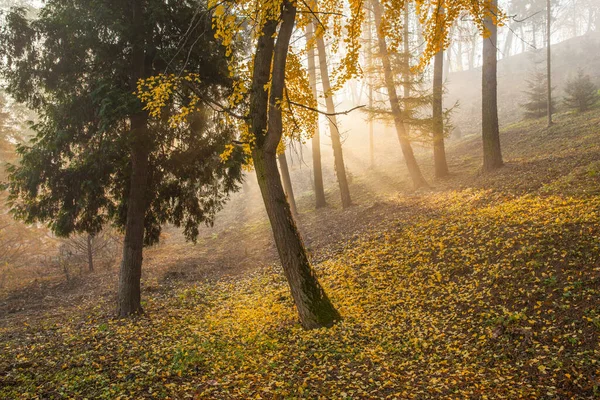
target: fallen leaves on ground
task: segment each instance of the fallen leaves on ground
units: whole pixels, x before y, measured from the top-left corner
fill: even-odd
[[[348,242],[344,251],[315,266],[323,285],[345,319],[330,329],[303,331],[297,321],[286,283],[276,268],[262,269],[246,277],[199,284],[165,297],[149,297],[145,305],[146,315],[132,321],[108,319],[102,306],[85,318],[73,314],[66,320],[49,319],[36,326],[24,327],[25,333],[12,337],[10,327],[1,331],[3,345],[0,369],[0,398],[196,398],[200,399],[349,398],[582,399],[600,396],[600,201],[598,197],[577,198],[548,195],[513,195],[492,191],[467,189],[420,196],[422,207],[435,212],[436,217],[390,220],[387,229],[366,233],[361,240]],[[397,199],[399,208],[408,200]]]

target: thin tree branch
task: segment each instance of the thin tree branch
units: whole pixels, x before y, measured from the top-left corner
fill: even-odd
[[[348,110],[337,112],[335,112],[331,113],[319,110],[315,108],[291,101],[289,101],[289,104],[309,110],[316,112],[323,115],[327,116],[346,115],[355,110],[358,109],[366,107],[366,105],[362,105],[356,106]]]

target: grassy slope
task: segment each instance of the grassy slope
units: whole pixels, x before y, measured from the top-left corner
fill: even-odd
[[[498,62],[498,102],[500,123],[512,123],[519,120],[523,117],[523,103],[527,102],[525,91],[528,87],[527,81],[534,78],[534,70],[545,71],[545,49],[531,50],[505,58],[503,56]],[[557,101],[556,106],[563,109],[562,101],[566,82],[577,74],[578,69],[582,69],[585,73],[590,75],[593,82],[600,85],[600,53],[596,50],[600,44],[600,31],[591,31],[582,36],[572,38],[552,45],[553,95]],[[480,121],[473,121],[472,115],[478,115],[481,108],[481,67],[470,70],[449,73],[447,85],[448,92],[445,102],[449,106],[458,101],[460,105],[453,114],[452,119],[455,125],[466,133],[478,132],[481,127]]]
[[[65,316],[52,316],[30,325],[12,323],[1,329],[0,398],[60,397],[97,398],[133,397],[212,398],[512,398],[593,398],[600,395],[600,111],[580,115],[561,115],[550,131],[534,121],[513,126],[502,135],[508,167],[487,177],[477,174],[480,145],[475,137],[450,147],[450,161],[455,177],[437,184],[433,192],[376,195],[376,204],[366,189],[375,177],[356,177],[355,190],[364,189],[360,202],[370,200],[350,211],[363,226],[356,238],[334,243],[334,250],[318,253],[318,272],[326,289],[346,319],[332,329],[305,332],[299,329],[285,283],[276,267],[259,268],[242,277],[198,284],[169,292],[146,293],[146,316],[134,322],[108,319],[110,300]],[[310,234],[310,223],[341,212],[336,210],[315,216],[311,212],[301,217]]]

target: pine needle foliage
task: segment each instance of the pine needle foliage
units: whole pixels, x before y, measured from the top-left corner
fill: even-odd
[[[527,88],[524,92],[526,95],[527,100],[522,105],[524,109],[524,117],[534,119],[547,115],[547,106],[548,102],[547,97],[547,79],[545,74],[539,70],[535,70],[531,78],[526,81]],[[554,112],[555,107],[553,100],[552,108]]]
[[[563,101],[565,105],[571,109],[575,109],[579,112],[585,112],[594,106],[598,101],[599,97],[598,88],[592,81],[589,75],[584,74],[583,70],[579,68],[577,75],[566,83],[565,88],[565,96]]]

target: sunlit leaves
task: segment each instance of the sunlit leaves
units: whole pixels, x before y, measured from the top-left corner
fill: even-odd
[[[242,279],[204,283],[167,295],[150,296],[145,308],[150,317],[132,321],[108,321],[99,310],[86,318],[24,327],[28,340],[7,341],[2,354],[13,362],[0,395],[9,398],[60,393],[63,397],[124,398],[152,397],[229,399],[266,398],[476,398],[505,399],[528,398],[594,398],[594,377],[599,368],[600,311],[597,306],[600,253],[600,203],[598,198],[579,199],[554,195],[517,197],[485,190],[464,190],[396,200],[398,207],[413,210],[416,217],[391,219],[386,229],[371,232],[346,245],[343,252],[316,266],[322,283],[346,319],[332,328],[304,331],[298,323],[286,283],[279,271],[268,267]]]
[[[235,48],[242,42],[248,43],[253,49],[266,21],[279,21],[282,5],[282,0],[269,0],[261,2],[242,0],[225,3],[211,0],[208,5],[212,13],[214,35],[225,48],[233,88],[227,105],[218,105],[227,111],[223,122],[234,126],[240,131],[239,138],[250,149],[255,141],[248,129],[248,109],[246,102],[252,76],[253,60],[246,52]],[[339,55],[340,62],[332,68],[332,91],[338,90],[349,80],[362,74],[360,59],[362,27],[365,15],[370,5],[362,0],[324,0],[297,3],[297,30],[302,31],[308,23],[314,23],[316,28],[315,37],[325,37],[330,44],[331,53]],[[448,28],[460,17],[469,15],[484,34],[483,19],[491,16],[497,23],[504,15],[489,2],[473,2],[469,0],[414,0],[414,9],[422,26],[422,34],[426,44],[418,66],[422,68],[436,52],[449,45]],[[284,136],[304,140],[312,135],[317,119],[314,109],[316,104],[306,78],[305,65],[301,60],[305,50],[297,50],[292,47],[286,68],[286,85],[285,98],[273,106],[282,108]],[[184,81],[194,82],[198,77],[184,73],[177,76],[158,76],[140,83],[138,94],[154,117],[158,117],[172,95]],[[396,51],[401,41],[403,29],[401,14],[408,0],[383,0],[384,13],[380,31],[386,38],[390,51]],[[173,127],[182,122],[202,102],[192,95],[188,104],[180,104],[176,114],[169,117]],[[271,83],[267,83],[263,89],[269,92]],[[310,47],[315,46],[314,39],[306,45]],[[236,118],[232,118],[233,110],[237,110]]]
[[[174,97],[174,93],[181,89],[183,84],[188,83],[201,83],[199,74],[193,73],[189,73],[182,77],[177,76],[173,74],[160,74],[138,82],[137,90],[136,94],[144,104],[144,110],[147,110],[150,116],[154,118],[160,118],[165,109],[172,104]],[[177,112],[169,116],[169,121],[172,128],[175,128],[186,121],[189,115],[197,111],[197,107],[201,102],[198,96],[192,94],[187,104],[179,105]]]

